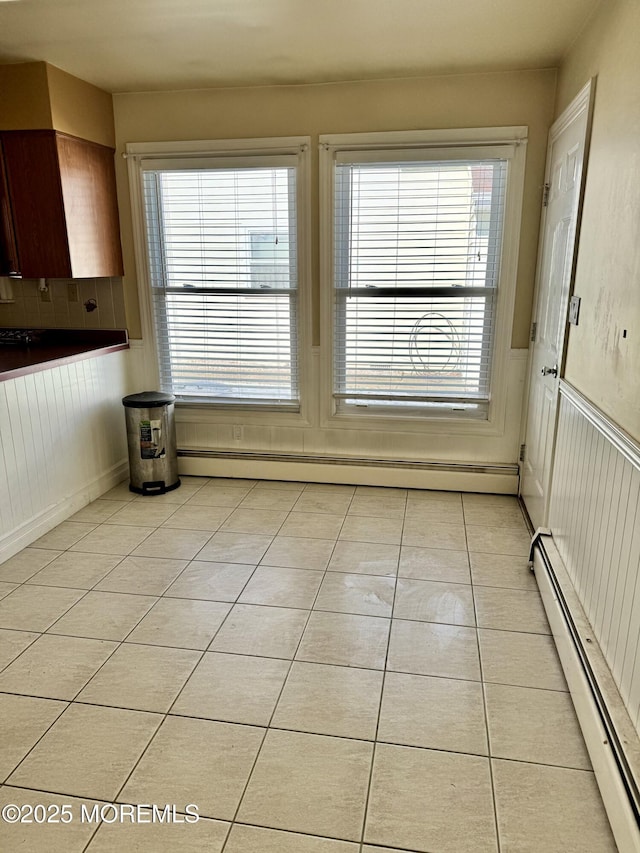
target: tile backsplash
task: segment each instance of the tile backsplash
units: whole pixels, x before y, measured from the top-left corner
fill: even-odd
[[[12,279],[13,302],[0,302],[0,326],[12,327],[63,328],[92,328],[97,329],[126,328],[122,279],[118,277],[106,278],[74,279],[46,279],[51,301],[42,301],[39,289],[39,279]],[[70,301],[70,285],[77,287],[77,301]],[[90,300],[95,300],[97,308],[87,312],[85,305]]]

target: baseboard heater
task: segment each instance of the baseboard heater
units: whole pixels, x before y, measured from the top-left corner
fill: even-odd
[[[623,703],[622,699],[549,531],[540,528],[533,537],[530,558],[566,678],[610,823],[620,853],[640,853],[640,740]]]
[[[220,459],[246,461],[254,461],[334,465],[398,469],[402,468],[426,471],[504,475],[517,477],[519,472],[518,464],[482,464],[411,460],[380,459],[357,457],[260,452],[201,449],[178,449],[178,456],[186,458]]]

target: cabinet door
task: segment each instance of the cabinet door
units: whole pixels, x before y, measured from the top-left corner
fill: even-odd
[[[93,277],[122,275],[122,258],[115,184],[114,153],[112,149],[72,137],[58,134],[56,138],[72,273],[73,277]]]
[[[50,130],[6,131],[1,134],[8,189],[20,272],[24,278],[76,278],[118,276],[123,273],[116,194],[113,150]]]
[[[19,264],[13,224],[13,217],[9,195],[4,164],[4,157],[1,140],[0,141],[0,275],[20,275]]]
[[[53,277],[71,277],[71,270],[55,137],[55,131],[7,131],[2,137],[8,186],[13,212],[13,222],[22,276],[26,278]]]

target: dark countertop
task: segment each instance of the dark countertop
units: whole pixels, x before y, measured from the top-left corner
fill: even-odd
[[[31,344],[9,345],[0,345],[0,381],[10,380],[24,375],[41,371],[64,364],[129,348],[127,330],[48,329],[50,330],[29,330],[34,332],[34,340]]]

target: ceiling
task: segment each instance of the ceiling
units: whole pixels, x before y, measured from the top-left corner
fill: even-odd
[[[600,0],[133,0],[0,0],[0,63],[44,60],[111,92],[144,91],[264,84],[289,84],[552,67],[556,67]]]

